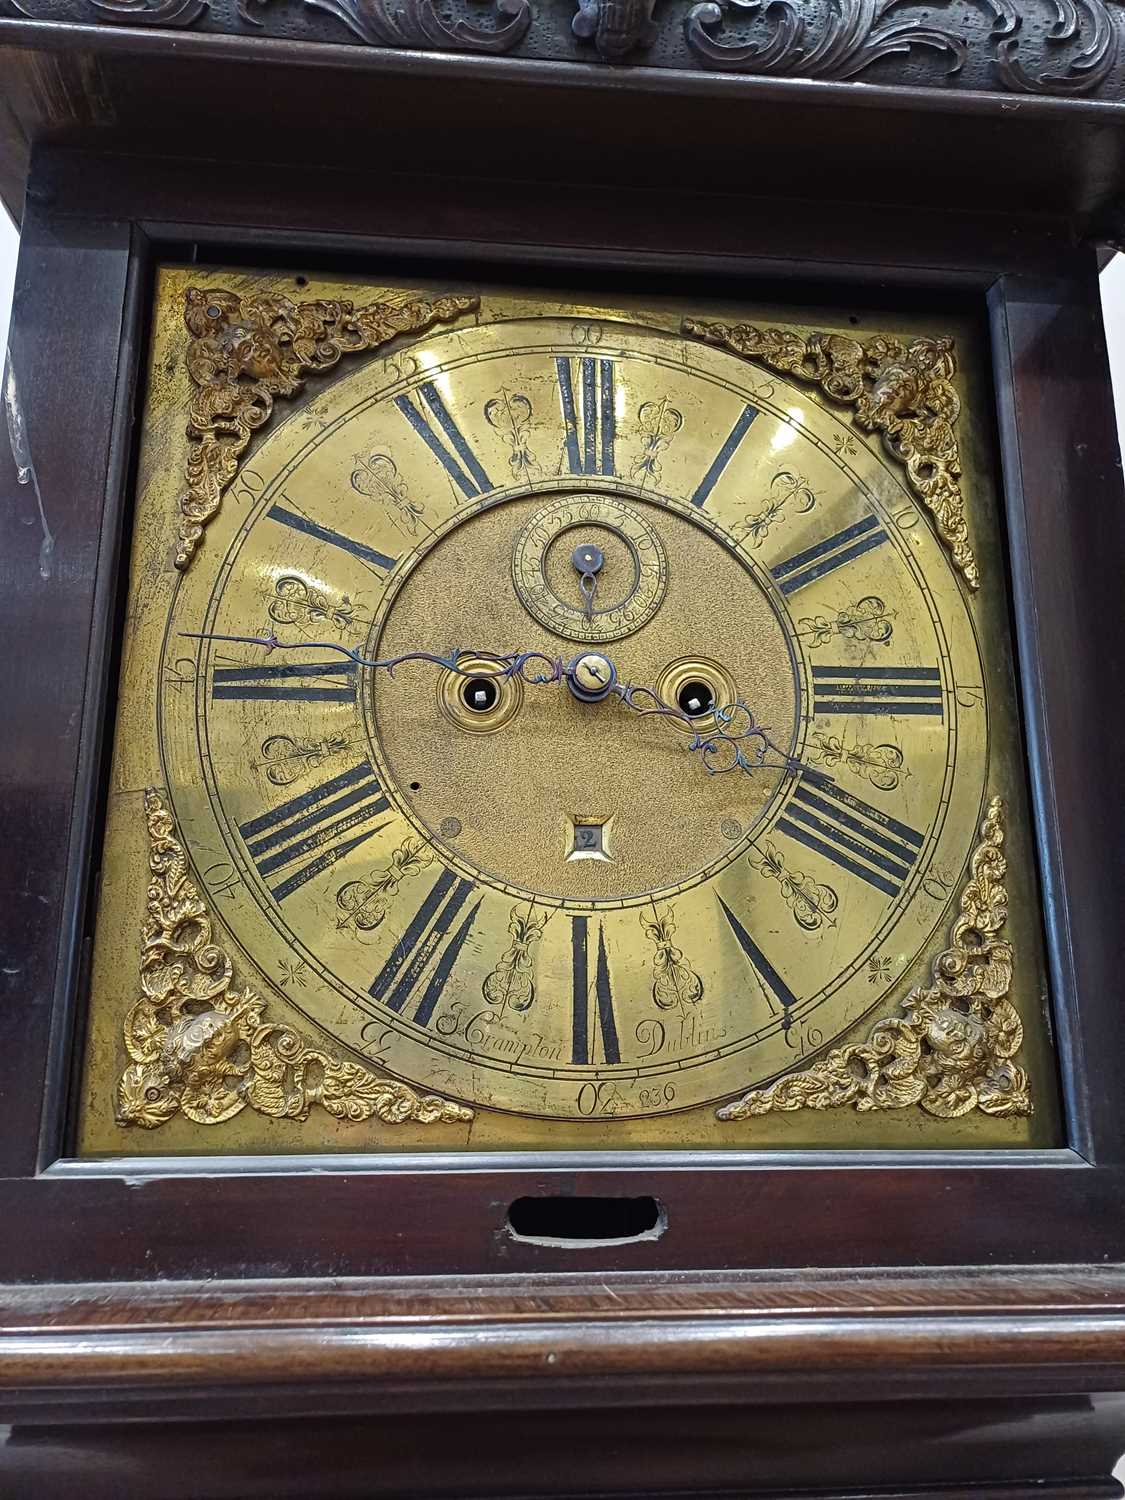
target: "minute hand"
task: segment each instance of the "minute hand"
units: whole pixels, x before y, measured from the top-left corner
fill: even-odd
[[[384,659],[366,658],[359,648],[348,647],[336,642],[321,641],[283,642],[274,634],[257,637],[183,631],[180,636],[193,639],[259,646],[268,654],[274,651],[303,651],[324,650],[338,654],[359,666],[371,670],[384,670],[392,679],[398,667],[416,661],[426,662],[463,677],[495,676],[502,678],[519,677],[530,684],[537,685],[560,681],[566,675],[567,665],[562,658],[551,657],[536,651],[497,653],[456,648],[445,654],[415,651]],[[461,667],[460,660],[466,656],[496,664],[494,670]]]
[[[685,748],[698,754],[708,774],[720,774],[739,769],[748,772],[759,769],[800,770],[801,763],[780,749],[771,739],[768,727],[759,724],[751,708],[741,700],[712,710],[716,727],[709,731],[700,730],[698,721],[679,709],[667,705],[654,690],[642,685],[614,682],[606,696],[615,696],[638,716],[659,718],[682,724],[693,735]],[[203,632],[180,632],[185,638],[257,646],[267,653],[320,650],[332,652],[367,670],[384,670],[392,679],[398,667],[414,662],[425,662],[465,678],[487,677],[518,678],[530,685],[546,685],[566,680],[574,664],[536,651],[501,653],[456,648],[444,654],[418,650],[383,659],[366,658],[359,649],[327,641],[282,643],[275,634],[254,637]],[[479,665],[467,669],[459,664],[466,657],[495,664],[490,670]]]

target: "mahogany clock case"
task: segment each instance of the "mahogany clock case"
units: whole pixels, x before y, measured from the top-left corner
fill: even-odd
[[[575,1270],[574,1249],[513,1236],[506,1221],[513,1200],[545,1196],[654,1197],[663,1208],[662,1233],[584,1249],[581,1268],[641,1271],[1095,1261],[1125,1258],[1117,987],[1125,941],[1117,910],[1125,815],[1115,791],[1125,770],[1125,665],[1120,656],[1125,519],[1093,251],[1066,248],[1040,225],[945,224],[941,270],[899,213],[871,210],[827,227],[798,203],[735,225],[723,200],[695,199],[690,217],[634,199],[628,224],[596,193],[578,216],[555,195],[526,190],[544,250],[527,248],[503,185],[443,183],[442,210],[465,228],[458,243],[433,242],[431,202],[410,179],[384,181],[376,207],[343,176],[286,196],[284,171],[255,170],[256,208],[230,183],[192,189],[185,165],[102,161],[95,190],[80,154],[42,152],[36,164],[24,227],[11,345],[43,509],[5,461],[3,689],[11,721],[25,728],[2,745],[7,870],[18,875],[3,906],[4,1094],[3,1276],[11,1282],[219,1276],[429,1274]],[[496,278],[611,283],[642,268],[664,289],[701,275],[745,300],[853,298],[874,267],[899,302],[932,308],[951,297],[990,328],[1019,671],[1068,1143],[1054,1150],[898,1153],[570,1156],[76,1160],[69,1155],[118,633],[134,431],[153,269],[159,261],[280,265]]]

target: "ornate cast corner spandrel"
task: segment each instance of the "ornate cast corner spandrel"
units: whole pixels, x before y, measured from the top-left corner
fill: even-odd
[[[341,1121],[359,1122],[374,1117],[387,1124],[468,1122],[474,1111],[326,1053],[291,1028],[266,1019],[266,1001],[250,987],[236,984],[231,958],[214,940],[211,914],[188,870],[186,853],[176,837],[173,819],[156,790],[145,792],[150,871],[140,970],[141,992],[124,1022],[124,1042],[130,1060],[117,1083],[116,1118],[122,1126],[160,1127],[179,1113],[199,1125],[215,1125],[251,1108],[272,1118],[304,1120],[316,1104]]]
[[[831,400],[851,408],[853,419],[862,430],[880,435],[888,454],[905,468],[910,487],[930,513],[939,536],[970,590],[979,588],[978,567],[970,542],[960,481],[961,464],[956,425],[961,403],[952,382],[956,369],[952,339],[917,338],[909,343],[879,335],[862,341],[846,335],[816,332],[806,337],[780,329],[684,319],[683,332],[818,388]]]
[[[1014,1060],[1024,1038],[1020,1017],[1008,998],[1013,968],[1012,946],[1001,937],[1008,911],[1004,841],[1004,807],[1000,798],[990,800],[947,947],[934,961],[931,986],[912,988],[897,1015],[876,1022],[865,1042],[836,1048],[808,1069],[787,1075],[768,1088],[752,1091],[716,1111],[719,1120],[744,1120],[776,1111],[825,1110],[851,1106],[859,1112],[897,1110],[917,1106],[937,1118],[952,1119],[976,1110],[991,1116],[1028,1116],[1033,1112],[1028,1075]]]
[[[184,359],[194,388],[188,410],[186,488],[180,499],[181,517],[175,563],[180,570],[188,568],[208,524],[218,512],[222,497],[234,480],[253,433],[269,423],[277,396],[291,398],[302,390],[306,376],[326,373],[345,355],[371,351],[404,334],[417,333],[480,307],[475,296],[413,297],[395,301],[377,301],[357,310],[350,301],[320,300],[297,303],[282,295],[244,296],[231,291],[190,288],[186,291],[185,322],[190,338]]]

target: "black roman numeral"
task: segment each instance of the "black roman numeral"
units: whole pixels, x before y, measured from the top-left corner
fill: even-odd
[[[286,802],[275,809],[238,826],[249,853],[275,900],[279,903],[385,826],[375,821],[390,805],[367,761]],[[269,882],[279,876],[276,885]]]
[[[370,995],[400,1013],[420,988],[432,961],[436,959],[423,988],[413,1019],[420,1025],[428,1025],[482,903],[480,898],[450,935],[450,931],[475,888],[474,883],[446,869],[437,880],[369,989]]]
[[[339,548],[385,576],[395,565],[398,559],[390,557],[337,531],[312,521],[297,510],[287,498],[285,505],[274,504],[267,513],[267,517],[299,533]]]
[[[575,1064],[589,1065],[591,1061],[590,1031],[591,987],[589,976],[589,918],[575,915],[572,919],[572,1060]],[[620,1063],[620,1050],[613,1004],[612,990],[602,926],[599,922],[597,951],[593,988],[594,1012],[600,1037],[603,1060],[608,1064]]]
[[[828,715],[862,714],[943,716],[943,692],[938,668],[876,666],[854,667],[813,665],[813,713]]]
[[[876,515],[870,515],[810,548],[799,553],[773,567],[771,573],[783,594],[790,595],[888,541],[889,537]]]
[[[420,386],[421,403],[417,403],[407,394],[396,396],[395,404],[419,437],[466,497],[472,498],[493,490],[493,484],[465,437],[455,423],[434,383],[430,380]]]
[[[276,702],[285,701],[355,703],[356,663],[321,662],[309,664],[218,666],[213,669],[211,692],[213,700],[252,700]]]
[[[777,1004],[781,1005],[783,1017],[788,1017],[789,1008],[797,1004],[797,999],[783,979],[752,938],[747,930],[719,895],[717,898],[733,934],[760,983],[772,1014],[777,1014]]]
[[[567,357],[556,357],[556,366],[561,408],[566,436],[566,451],[569,470],[573,475],[592,474],[614,475],[615,471],[615,423],[614,366],[611,360],[585,356],[574,360]]]
[[[703,506],[731,461],[758,414],[758,409],[747,403],[690,499],[698,508]]]
[[[775,829],[891,897],[898,895],[924,843],[924,835],[843,790],[828,775],[806,768]]]

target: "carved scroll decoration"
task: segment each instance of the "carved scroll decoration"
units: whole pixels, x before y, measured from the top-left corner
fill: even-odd
[[[188,874],[187,858],[161,796],[151,788],[145,794],[150,870],[140,972],[141,995],[132,1006],[124,1023],[124,1042],[130,1060],[117,1085],[116,1116],[120,1125],[157,1128],[179,1114],[200,1125],[217,1125],[249,1107],[268,1117],[305,1120],[316,1104],[340,1121],[358,1122],[374,1117],[387,1124],[469,1122],[473,1110],[436,1096],[419,1094],[407,1085],[321,1051],[292,1028],[266,1019],[264,999],[249,987],[236,985],[231,958],[213,939],[212,918],[196,884]]]
[[[494,0],[498,23],[492,28],[479,27],[464,19],[452,20],[443,16],[433,0],[409,0],[394,9],[383,0],[304,0],[307,6],[336,18],[361,40],[372,45],[458,50],[501,55],[510,51],[524,38],[531,24],[532,14],[528,0]]]
[[[1002,90],[1051,96],[1121,97],[1119,21],[1113,11],[1121,0],[976,0],[975,8],[948,0],[818,0],[694,0],[684,14],[668,5],[658,20],[655,0],[577,0],[569,32],[594,46],[592,55],[603,62],[620,63],[659,40],[662,52],[654,67],[678,67],[676,32],[681,32],[684,46],[702,68],[769,77],[853,80],[880,63],[878,83]],[[303,0],[315,19],[326,15],[368,46],[504,55],[519,49],[536,58],[571,60],[563,12],[541,12],[535,34],[530,0],[479,0],[491,24],[449,13],[437,0]],[[100,23],[170,29],[201,25],[211,31],[240,33],[252,26],[276,37],[293,37],[291,9],[272,0],[236,0],[231,12],[206,0],[80,0],[83,10]],[[38,20],[73,21],[71,0],[0,0],[0,7]],[[474,11],[475,1],[457,9]]]
[[[86,0],[101,20],[126,25],[139,25],[163,27],[188,27],[209,11],[209,0]],[[245,0],[239,0],[239,13],[245,19],[249,19],[244,8]]]
[[[832,0],[821,34],[810,40],[806,16],[793,0],[706,0],[691,7],[683,21],[686,43],[706,67],[730,71],[838,79],[851,79],[882,58],[907,53],[917,46],[946,54],[950,60],[947,71],[955,74],[964,64],[968,51],[966,37],[924,21],[887,19],[897,0]],[[773,31],[764,42],[721,41],[718,34],[730,12],[748,15],[759,13],[773,22]]]
[[[186,292],[185,322],[191,338],[186,351],[186,367],[195,388],[189,405],[187,431],[190,445],[186,466],[187,488],[180,500],[181,521],[175,563],[182,571],[188,567],[207,526],[219,510],[223,495],[233,482],[253,433],[269,423],[276,396],[293,397],[302,390],[306,376],[326,373],[345,355],[371,351],[399,336],[450,321],[479,306],[478,297],[454,296],[375,302],[357,310],[349,300],[294,302],[281,295],[245,297],[227,290],[190,288]]]
[[[991,15],[992,27],[983,38],[969,36],[974,27],[959,15],[961,30],[934,24],[929,6],[916,18],[890,14],[900,8],[901,0],[831,0],[818,32],[811,34],[807,10],[796,0],[700,0],[689,9],[683,21],[685,42],[705,68],[762,75],[850,80],[884,58],[907,55],[920,48],[946,57],[945,79],[960,73],[971,54],[990,54],[989,68],[1004,89],[1040,94],[1077,95],[1101,91],[1117,63],[1118,35],[1106,0],[1050,0],[1054,17],[1042,40],[1047,51],[1077,44],[1079,48],[1062,65],[1044,66],[1037,72],[1020,57],[1029,7],[1014,0],[979,0],[980,7]],[[761,40],[722,35],[728,23],[761,18],[767,27]]]
[[[937,1118],[953,1119],[976,1110],[991,1116],[1028,1116],[1033,1112],[1028,1076],[1014,1061],[1024,1035],[1019,1015],[1008,998],[1013,966],[1013,949],[1000,935],[1007,917],[1006,861],[1002,851],[1004,810],[1000,797],[988,804],[947,948],[934,960],[931,986],[913,988],[902,1004],[902,1014],[876,1022],[866,1042],[836,1048],[806,1070],[790,1074],[768,1088],[752,1091],[716,1111],[719,1120],[745,1120],[775,1111],[826,1110],[850,1106],[858,1112],[897,1110],[917,1106]]]
[[[978,568],[970,542],[960,484],[961,460],[955,427],[961,404],[951,380],[956,370],[952,339],[918,338],[906,344],[897,339],[879,336],[861,340],[846,335],[816,332],[805,338],[791,331],[684,319],[682,331],[819,388],[829,399],[851,408],[853,419],[862,430],[880,434],[888,454],[905,467],[911,488],[931,514],[937,531],[970,590],[979,588]]]
[[[382,0],[304,0],[307,8],[330,15],[348,28],[357,38],[371,45],[500,54],[511,51],[523,40],[533,20],[529,0],[493,0],[496,22],[492,27],[479,26],[465,19],[453,20],[441,14],[434,0],[406,0],[396,9]],[[84,0],[100,20],[128,25],[187,28],[211,11],[210,0]],[[264,25],[261,14],[270,0],[236,0],[236,13],[241,22],[260,29]],[[31,14],[26,0],[13,0],[20,12]]]
[[[1045,37],[1046,45],[1053,48],[1080,40],[1082,48],[1060,69],[1045,68],[1039,73],[1030,70],[1019,56],[1024,16],[1013,0],[983,0],[995,17],[991,34],[996,50],[993,68],[1005,88],[1021,92],[1055,95],[1080,95],[1100,90],[1111,74],[1117,61],[1118,34],[1105,0],[1052,0],[1055,18]]]

